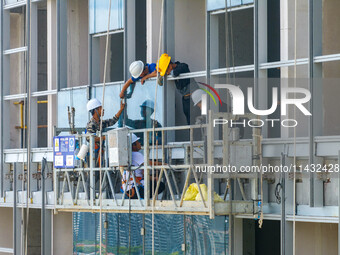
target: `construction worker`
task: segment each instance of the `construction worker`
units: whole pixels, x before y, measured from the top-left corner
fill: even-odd
[[[86,133],[95,133],[100,130],[100,123],[102,115],[102,104],[98,99],[94,98],[87,103],[87,110],[91,113],[92,117],[88,123],[87,124],[86,129]],[[102,122],[102,129],[112,126],[117,122],[125,106],[121,101],[120,109],[114,117],[110,119],[104,120]],[[98,154],[100,146],[100,137],[95,137],[95,146],[97,162],[99,159]],[[105,137],[103,137],[102,140],[105,140]],[[103,110],[103,114],[104,116],[104,112]]]
[[[139,168],[134,171],[130,172],[130,179],[129,176],[129,172],[125,170],[122,177],[122,184],[121,191],[124,192],[126,188],[126,195],[132,199],[136,199],[138,198],[135,185],[133,179],[132,174],[134,173],[137,186],[141,198],[144,198],[144,170],[142,167],[144,163],[144,155],[138,151],[142,150],[141,149],[141,143],[139,142],[140,138],[136,136],[133,132],[131,137],[132,149],[132,160],[131,165]],[[160,182],[158,193],[159,194],[163,192],[165,188],[165,184],[162,182]],[[150,190],[150,199],[152,196],[152,181],[151,179],[149,184]],[[156,176],[154,179],[154,188],[156,189],[158,179]],[[153,165],[161,165],[161,163],[155,161]],[[150,160],[148,165],[152,165],[152,161]]]
[[[202,96],[205,92],[202,90],[201,89],[197,89],[191,94],[191,98],[194,104],[194,106],[198,107],[201,111],[202,107]],[[199,115],[198,115],[195,120],[195,124],[204,124],[206,121],[205,116]]]
[[[194,104],[194,106],[197,106],[200,110],[202,107],[202,95],[206,93],[200,89],[198,89],[194,91],[191,95],[192,100]]]
[[[125,94],[125,91],[131,86],[129,85],[135,84],[135,82],[140,80],[142,85],[143,85],[146,79],[157,76],[156,65],[155,63],[147,64],[148,63],[145,64],[141,61],[135,61],[130,65],[129,70],[132,77],[125,83],[120,93],[120,98],[124,98]],[[127,98],[130,98],[133,92],[134,87],[132,87],[131,91],[128,93]]]
[[[102,115],[102,105],[101,103],[98,99],[94,98],[87,103],[87,110],[91,113],[92,117],[88,123],[87,124],[86,128],[87,132],[91,133],[95,133],[100,130],[100,122]],[[114,117],[110,119],[104,120],[102,122],[102,129],[112,126],[117,122],[125,106],[121,100],[121,102],[120,109]],[[103,116],[104,114],[104,109],[103,111]]]
[[[156,128],[162,127],[162,125],[156,120],[152,117],[154,112],[154,102],[151,100],[145,100],[140,106],[140,114],[142,118],[137,120],[132,120],[128,118],[126,120],[126,125],[130,127],[135,129],[139,129],[152,128],[154,124]],[[158,141],[158,144],[161,144],[161,134],[160,132],[156,132],[155,137],[155,141],[159,140]],[[136,133],[140,138],[141,136],[140,141],[143,146],[144,144],[144,138],[143,133]],[[149,144],[152,144],[152,137],[150,137]]]
[[[190,97],[193,92],[199,88],[196,82],[193,78],[187,78],[185,79],[175,79],[175,83],[177,91],[182,95],[182,100],[183,112],[186,116],[187,124],[190,125],[190,110],[193,106]],[[162,77],[166,75],[170,75],[171,73],[174,77],[178,77],[181,74],[190,72],[189,66],[185,63],[182,63],[178,61],[174,63],[171,61],[171,57],[167,54],[163,53],[158,61],[158,65],[157,67],[158,71]]]

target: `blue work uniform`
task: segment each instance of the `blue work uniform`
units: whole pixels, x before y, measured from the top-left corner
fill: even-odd
[[[153,73],[156,69],[156,64],[154,63],[150,63],[152,64],[146,64],[145,67],[148,67],[148,74]],[[144,77],[141,76],[137,78],[131,77],[131,79],[135,84],[135,82],[140,80]]]

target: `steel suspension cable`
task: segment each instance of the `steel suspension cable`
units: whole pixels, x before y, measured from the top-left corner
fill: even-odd
[[[28,78],[26,86],[27,92],[27,154],[26,158],[27,170],[27,180],[26,203],[26,217],[25,232],[24,230],[25,236],[25,241],[24,254],[27,255],[28,253],[28,230],[29,222],[30,188],[30,177],[31,163],[30,165],[31,158],[31,154],[30,156],[31,150],[31,10],[32,4],[31,0],[28,0],[26,6],[26,15],[28,16],[27,21],[27,39],[26,37],[27,43],[27,65],[26,74]],[[26,129],[25,122],[24,124],[24,129]],[[23,183],[25,178],[23,177]]]
[[[109,2],[108,23],[106,37],[106,41],[105,56],[104,63],[103,84],[102,105],[100,120],[100,131],[99,135],[100,139],[100,146],[98,156],[100,160],[99,161],[99,191],[100,211],[100,218],[99,222],[100,226],[100,255],[102,254],[102,127],[103,119],[105,94],[107,63],[108,52],[109,38],[110,25],[111,9],[111,4],[112,0],[109,1]],[[93,176],[90,177],[93,178]]]
[[[154,173],[155,167],[154,169],[155,163],[155,135],[156,121],[153,122],[152,139],[152,197],[153,199],[155,195],[154,184]],[[162,0],[161,11],[159,35],[158,56],[158,61],[160,58],[161,47],[162,39],[162,35],[164,19],[164,0]],[[156,254],[155,253],[154,240],[154,203],[152,200],[152,255]],[[155,91],[154,111],[154,115],[156,118],[157,104],[157,98],[158,84],[156,84]],[[157,82],[159,78],[159,73],[157,70]],[[156,141],[156,147],[158,143]],[[143,141],[146,142],[150,142],[148,141]]]
[[[296,253],[295,245],[296,225],[296,212],[295,214],[296,208],[296,170],[294,166],[293,171],[293,222],[293,255],[297,254]],[[294,5],[295,3],[295,10],[294,17],[295,15],[294,28],[294,88],[296,88],[297,82],[297,0],[295,0]],[[295,167],[296,165],[296,126],[294,126],[294,154],[293,163]],[[293,111],[294,117],[293,117],[296,121],[296,107],[294,107],[294,113]],[[296,93],[294,93],[294,99],[296,99]]]

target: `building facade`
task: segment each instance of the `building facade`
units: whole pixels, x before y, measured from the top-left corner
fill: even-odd
[[[0,36],[1,134],[0,203],[0,254],[21,254],[27,245],[28,254],[86,254],[98,249],[98,241],[101,234],[112,254],[123,253],[131,246],[138,255],[151,250],[149,215],[105,214],[109,227],[100,234],[98,213],[55,211],[53,177],[53,136],[67,133],[73,127],[78,130],[84,129],[90,117],[85,107],[88,100],[95,97],[101,100],[105,83],[105,117],[113,117],[120,107],[119,93],[125,81],[130,78],[129,64],[138,59],[146,63],[156,63],[160,53],[166,52],[176,61],[187,63],[191,71],[180,78],[191,78],[206,84],[233,84],[239,86],[246,95],[248,87],[252,87],[254,104],[259,109],[269,109],[272,103],[273,89],[300,87],[310,90],[311,99],[306,106],[313,116],[306,116],[291,106],[283,116],[279,107],[267,118],[278,120],[272,125],[265,125],[261,130],[263,164],[279,165],[294,163],[302,169],[317,163],[326,169],[321,173],[310,173],[300,176],[264,175],[262,189],[263,227],[258,227],[257,215],[241,214],[232,217],[220,216],[210,220],[207,216],[157,215],[156,224],[158,236],[155,247],[158,252],[181,254],[211,254],[339,254],[339,178],[329,173],[332,167],[339,167],[340,133],[340,121],[337,117],[338,108],[340,53],[338,15],[340,4],[337,0],[153,0],[1,0]],[[182,108],[182,97],[175,88],[175,77],[169,76],[162,87],[152,78],[143,85],[137,83],[131,96],[127,101],[125,113],[115,127],[123,126],[127,119],[141,120],[140,107],[145,100],[157,101],[156,120],[164,127],[185,126],[186,120]],[[188,142],[188,133],[174,131],[166,136],[166,143]],[[297,128],[286,128],[279,123],[285,119],[297,119]],[[215,192],[222,196],[227,182],[215,183]],[[241,182],[247,197],[250,197],[249,181],[245,178]],[[243,139],[253,139],[252,130],[245,128]],[[230,103],[230,96],[219,89],[222,101]],[[214,111],[221,110],[210,100],[208,108]],[[177,175],[180,185],[184,184],[185,176]],[[132,241],[127,229],[132,229],[136,236]],[[233,155],[236,163],[243,152]],[[235,197],[240,194],[235,181]],[[140,228],[146,229],[146,235],[140,235]],[[106,48],[107,35],[109,40],[107,55]],[[41,188],[45,177],[44,194]],[[163,231],[163,225],[169,226]]]

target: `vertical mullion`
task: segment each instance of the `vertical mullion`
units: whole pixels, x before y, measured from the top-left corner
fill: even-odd
[[[0,198],[4,197],[3,196],[3,170],[4,166],[3,161],[3,49],[3,0],[0,0],[0,123],[0,138],[1,136],[0,143]]]

